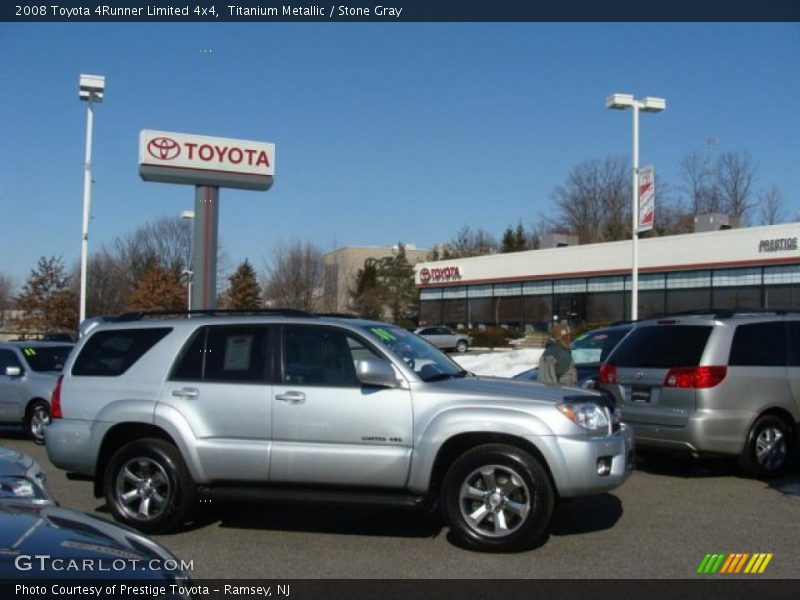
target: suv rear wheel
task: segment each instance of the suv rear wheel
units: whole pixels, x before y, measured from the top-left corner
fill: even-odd
[[[442,489],[443,510],[455,541],[466,547],[478,550],[502,552],[523,550],[534,544],[544,533],[551,519],[554,501],[553,487],[545,470],[538,460],[520,448],[503,444],[486,444],[467,451],[452,464],[445,477]]]
[[[744,449],[739,460],[742,467],[748,474],[760,478],[769,478],[780,474],[786,466],[791,454],[793,446],[793,433],[791,427],[780,417],[773,415],[764,415],[754,423],[748,435]]]
[[[103,483],[106,501],[113,515],[117,520],[146,533],[165,533],[187,521],[195,504],[196,487],[177,448],[172,444],[162,440],[149,438],[128,443],[114,454],[105,469]]]

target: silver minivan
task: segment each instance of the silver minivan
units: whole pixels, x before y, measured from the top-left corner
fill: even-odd
[[[736,455],[747,473],[760,477],[774,476],[784,469],[794,450],[800,411],[800,315],[728,313],[668,317],[640,323],[609,356],[600,369],[600,387],[614,393],[624,421],[633,427],[637,445],[689,451],[694,454]]]

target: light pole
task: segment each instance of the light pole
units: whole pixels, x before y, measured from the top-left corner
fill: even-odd
[[[192,298],[193,276],[194,275],[193,266],[194,226],[195,211],[191,210],[183,210],[180,215],[180,219],[190,221],[190,243],[188,267],[183,270],[182,274],[186,276],[187,280],[187,310],[192,310]]]
[[[86,304],[88,269],[88,244],[92,178],[91,171],[92,131],[93,125],[93,103],[102,103],[104,95],[105,81],[105,76],[81,74],[79,80],[79,99],[87,102],[87,117],[86,140],[84,171],[84,184],[82,230],[80,274],[80,300],[79,323],[84,321],[86,317]]]
[[[633,108],[633,151],[632,160],[633,164],[632,171],[632,240],[631,319],[635,321],[638,317],[638,244],[639,210],[638,172],[639,166],[639,111],[648,112],[659,112],[665,110],[666,102],[664,98],[648,97],[638,101],[630,94],[614,94],[609,96],[606,100],[606,108],[611,109],[624,110],[628,108]]]

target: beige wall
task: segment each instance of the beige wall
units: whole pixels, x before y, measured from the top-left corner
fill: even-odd
[[[392,256],[394,252],[393,247],[345,247],[324,255],[324,261],[325,271],[324,310],[332,312],[349,312],[349,290],[359,269],[363,268],[365,261],[370,258],[377,259]],[[425,260],[428,254],[428,250],[412,249],[406,248],[406,256],[411,265]]]

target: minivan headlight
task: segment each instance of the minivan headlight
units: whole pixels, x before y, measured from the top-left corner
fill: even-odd
[[[609,420],[608,413],[606,409],[591,402],[562,402],[555,407],[565,416],[577,425],[589,431],[596,431],[607,430],[609,426]]]

